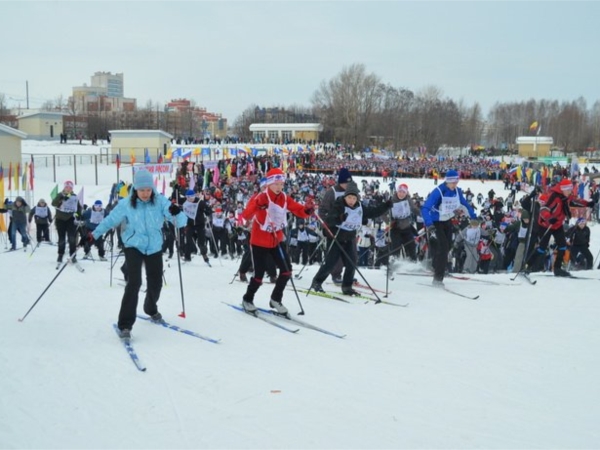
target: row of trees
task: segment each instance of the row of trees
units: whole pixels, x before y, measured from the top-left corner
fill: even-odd
[[[541,125],[544,136],[553,136],[556,146],[567,151],[583,151],[589,147],[600,148],[600,101],[596,101],[589,111],[585,100],[581,98],[571,102],[559,102],[555,100],[531,100],[520,102],[496,103],[485,118],[478,102],[470,105],[443,96],[441,89],[431,85],[416,93],[407,89],[386,84],[375,73],[367,73],[365,65],[355,64],[345,68],[333,78],[322,82],[312,96],[310,106],[292,106],[287,109],[316,117],[324,127],[321,140],[329,142],[341,142],[351,144],[358,148],[370,145],[379,145],[396,150],[425,146],[431,154],[441,146],[461,147],[482,145],[494,148],[514,148],[516,137],[530,135],[529,127],[535,120]],[[254,122],[256,106],[251,104],[233,123],[239,135],[248,135],[248,126]]]

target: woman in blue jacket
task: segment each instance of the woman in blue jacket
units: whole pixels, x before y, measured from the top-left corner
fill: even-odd
[[[433,253],[433,263],[434,275],[433,286],[443,286],[443,280],[448,259],[448,254],[452,245],[453,225],[451,219],[463,213],[465,209],[472,219],[476,219],[475,213],[463,195],[461,189],[457,187],[459,176],[455,170],[449,170],[446,174],[444,183],[432,190],[421,208],[422,215]]]
[[[98,239],[111,229],[123,223],[122,238],[128,274],[127,281],[121,305],[118,322],[121,338],[130,339],[132,326],[135,322],[139,291],[142,280],[142,264],[145,264],[147,288],[144,304],[144,312],[150,316],[153,321],[162,322],[162,315],[158,312],[157,305],[162,287],[163,266],[162,253],[163,236],[162,229],[164,221],[176,221],[176,227],[180,228],[186,226],[187,218],[178,205],[174,204],[155,190],[151,173],[146,170],[140,170],[135,173],[133,187],[129,196],[119,201],[116,207],[98,225],[92,233],[93,239]]]

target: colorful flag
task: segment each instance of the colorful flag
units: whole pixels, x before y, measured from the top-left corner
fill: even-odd
[[[26,162],[24,168],[22,172],[21,181],[21,186],[24,191],[28,190],[27,189],[27,185],[28,177],[27,178],[28,170],[28,162]]]
[[[132,148],[130,155],[130,161],[131,165],[134,165],[136,160],[135,153],[133,149]]]
[[[193,190],[194,190],[196,182],[196,177],[194,173],[192,172],[191,171],[189,185],[188,189]]]
[[[162,195],[165,195],[166,189],[166,177],[163,177],[162,190]]]
[[[21,167],[20,162],[19,162],[14,172],[14,180],[15,190],[18,191],[20,190],[20,185]]]
[[[124,182],[123,184],[119,191],[119,197],[124,198],[128,196],[128,189],[126,184]]]
[[[217,186],[219,185],[220,175],[220,171],[218,165],[214,168],[213,177],[213,183]]]
[[[536,121],[532,122],[532,123],[529,128],[530,131],[536,131],[538,127],[538,123],[539,122]]]
[[[9,163],[8,180],[8,190],[11,191],[12,189],[12,162]]]
[[[115,162],[117,167],[117,171],[118,169],[119,171],[121,164],[120,154],[118,153],[117,152]]]
[[[29,186],[31,190],[34,190],[34,159],[32,154],[31,156],[31,161],[29,167],[29,174],[30,178],[29,183],[30,186]]]
[[[145,164],[148,164],[152,161],[151,160],[148,149],[146,147],[144,150],[144,160]]]
[[[162,152],[160,153],[159,154],[157,162],[159,164],[163,163],[163,156]]]
[[[51,192],[50,194],[51,200],[53,200],[57,197],[58,193],[58,183]]]

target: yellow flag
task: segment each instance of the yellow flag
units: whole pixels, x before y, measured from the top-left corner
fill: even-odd
[[[119,198],[120,197],[124,198],[128,196],[128,188],[126,184],[122,184],[124,185],[120,188],[119,194]]]
[[[532,131],[535,131],[538,127],[538,123],[539,122],[535,121],[530,125],[529,129]]]

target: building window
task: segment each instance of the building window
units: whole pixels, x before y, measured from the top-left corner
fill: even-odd
[[[254,132],[254,141],[257,142],[262,142],[265,137],[265,132],[263,131],[258,131]]]
[[[278,131],[269,131],[269,140],[272,141],[276,141],[280,138],[279,137]]]
[[[292,131],[282,131],[282,140],[285,142],[290,142],[292,139]]]

